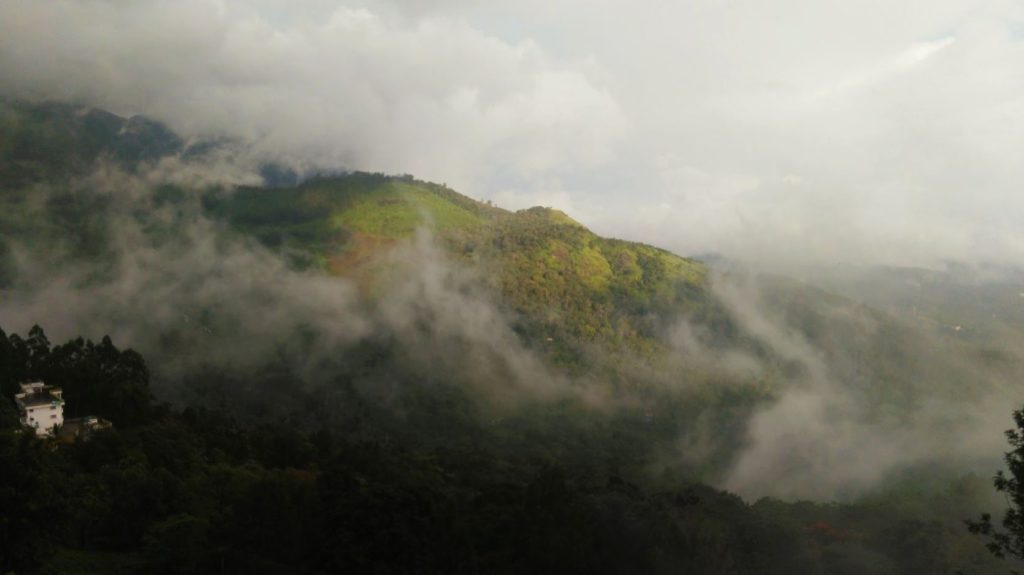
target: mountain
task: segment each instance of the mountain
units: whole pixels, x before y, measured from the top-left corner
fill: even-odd
[[[203,189],[164,183],[138,212],[175,207],[188,211],[197,199],[201,216],[230,225],[231,229],[287,256],[295,266],[353,280],[369,293],[380,278],[388,252],[420,232],[429,234],[453,260],[472,268],[513,320],[515,329],[524,341],[573,368],[585,362],[583,349],[594,344],[608,348],[607,353],[663,355],[669,351],[663,337],[672,320],[682,314],[722,332],[730,330],[728,318],[709,292],[706,266],[647,245],[599,237],[562,212],[541,207],[512,212],[466,197],[445,187],[411,178],[363,173],[316,175],[296,185],[225,186]],[[104,112],[60,104],[30,105],[8,102],[2,115],[6,146],[0,157],[0,171],[5,177],[3,236],[24,243],[34,237],[62,237],[74,258],[102,256],[111,228],[107,220],[124,209],[113,195],[103,193],[104,182],[83,178],[98,166],[134,174],[164,158],[198,159],[224,143],[185,142],[159,124],[139,117],[124,119]],[[10,247],[3,240],[0,251],[8,265],[0,266],[0,278],[10,284],[14,271]],[[49,186],[46,206],[29,201],[26,190],[43,183]],[[282,169],[264,165],[259,173],[280,173]]]
[[[720,371],[708,362],[684,362],[674,335],[681,318],[699,328],[698,346],[733,346],[737,327],[711,290],[705,265],[647,245],[599,237],[560,211],[540,207],[511,212],[415,178],[354,172],[315,174],[290,185],[286,167],[249,165],[241,182],[217,180],[222,156],[242,155],[231,141],[187,141],[147,118],[126,118],[69,105],[7,102],[3,112],[6,148],[0,156],[0,171],[8,176],[0,199],[0,287],[5,288],[7,326],[19,327],[16,320],[65,327],[67,336],[99,330],[129,341],[149,359],[161,395],[181,401],[214,396],[244,412],[289,413],[306,400],[277,387],[294,377],[329,394],[344,393],[325,382],[343,376],[372,397],[396,381],[441,381],[470,391],[478,410],[553,395],[601,405],[616,395],[629,406],[631,431],[662,436],[650,445],[673,441],[681,428],[693,427],[700,405],[728,404],[731,414],[748,409],[765,396],[766,377]],[[220,382],[198,387],[195,373],[223,369],[249,381],[245,395]],[[735,449],[742,429],[740,420],[722,425],[718,449]],[[345,406],[320,415],[330,421],[345,420],[355,406],[342,397]],[[366,335],[349,334],[358,325],[373,325]],[[720,458],[706,469],[721,469],[728,459]],[[273,181],[251,184],[267,173]],[[644,418],[659,413],[654,425]]]
[[[0,201],[0,283],[12,294],[31,294],[42,285],[72,286],[75,299],[90,292],[87,308],[104,301],[103,309],[74,319],[79,331],[102,325],[135,340],[160,367],[160,353],[174,357],[171,381],[186,372],[180,357],[196,357],[196,365],[223,361],[203,355],[208,349],[230,348],[231,363],[257,369],[231,335],[252,332],[259,341],[270,337],[247,312],[270,303],[285,310],[312,303],[308,297],[284,293],[253,293],[252,267],[291,278],[297,294],[331,276],[356,289],[353,299],[326,299],[322,305],[357,309],[338,321],[372,323],[378,333],[397,331],[385,345],[424,347],[417,338],[428,337],[460,369],[464,368],[459,349],[497,336],[480,360],[490,367],[466,370],[465,382],[512,378],[521,388],[561,377],[574,390],[590,387],[596,396],[632,395],[638,411],[657,405],[731,405],[750,409],[778,399],[795,386],[812,385],[824,395],[855,394],[857,403],[918,417],[921,406],[940,398],[983,400],[994,390],[1012,390],[1013,375],[1024,360],[994,336],[984,340],[973,337],[982,324],[1005,335],[1008,328],[979,314],[966,291],[954,308],[964,315],[961,332],[923,299],[915,316],[881,299],[907,283],[881,280],[833,282],[831,292],[781,277],[712,274],[706,264],[647,245],[599,237],[561,211],[539,207],[512,212],[412,177],[362,173],[318,173],[302,178],[280,165],[251,163],[238,142],[181,138],[157,122],[58,103],[35,104],[7,101],[0,110],[0,171],[5,183]],[[332,329],[310,308],[309,317],[286,324],[292,335]],[[736,450],[744,426],[728,425],[717,449]],[[151,295],[169,285],[192,286],[151,301]],[[211,278],[231,278],[212,296]],[[420,323],[418,335],[407,334],[412,316]],[[161,310],[137,327],[139,313]],[[666,435],[690,425],[677,419]],[[479,322],[489,322],[480,333],[466,331]],[[442,282],[431,297],[428,292],[430,280]],[[283,257],[287,268],[270,271]],[[533,374],[520,367],[537,361]],[[159,262],[181,262],[182,270]],[[719,470],[729,459],[717,456]]]
[[[773,572],[928,572],[984,565],[982,544],[960,529],[963,514],[992,501],[970,471],[992,469],[1000,449],[1003,420],[989,414],[1014,400],[1023,360],[988,338],[936,328],[939,308],[984,322],[986,306],[971,307],[969,291],[913,315],[887,303],[881,278],[822,287],[784,277],[713,271],[708,264],[647,245],[599,237],[565,213],[541,206],[512,212],[409,176],[315,170],[301,174],[282,163],[257,162],[241,142],[180,137],[156,121],[58,103],[0,102],[0,107],[0,327],[25,334],[36,322],[67,344],[53,348],[40,330],[0,348],[7,374],[38,374],[88,398],[86,379],[117,368],[119,356],[109,339],[97,345],[75,338],[110,336],[145,356],[153,394],[175,407],[139,407],[146,420],[110,453],[146,453],[145,479],[164,473],[182,492],[221,473],[249,474],[307,497],[284,515],[315,509],[323,497],[369,522],[391,516],[395,533],[417,533],[417,516],[442,522],[444,537],[464,538],[485,567],[522,555],[524,572],[555,550],[502,535],[505,523],[486,520],[492,511],[521,530],[556,502],[560,519],[543,522],[544,541],[555,541],[564,523],[584,537],[563,546],[575,562],[590,549],[607,546],[620,573],[635,554],[653,571],[750,572],[769,554]],[[158,551],[184,533],[238,529],[227,511],[167,515],[178,502],[165,505],[99,548],[135,549],[143,531]],[[337,543],[354,557],[387,564],[382,540],[353,538]],[[82,447],[87,466],[75,472],[106,487],[112,464]],[[106,388],[90,405],[145,395]],[[845,501],[841,506],[787,503],[764,497]],[[714,557],[719,545],[744,565],[732,570]],[[440,556],[463,548],[447,540],[433,543]],[[699,483],[735,490],[756,505]],[[263,558],[254,538],[240,547]],[[291,556],[304,556],[304,544],[295,540]],[[938,553],[957,545],[963,554]],[[479,529],[458,522],[470,516]]]
[[[1010,352],[1019,349],[1024,335],[1024,273],[1019,269],[1005,266],[977,265],[949,262],[941,269],[882,267],[858,267],[818,274],[816,282],[824,288],[863,301],[877,308],[906,317],[924,329]]]
[[[657,327],[650,319],[673,313],[695,312],[709,305],[704,265],[647,245],[601,238],[560,211],[538,207],[513,213],[466,197],[444,187],[404,177],[357,173],[330,177],[318,177],[291,188],[246,187],[204,197],[204,204],[213,217],[230,222],[235,229],[258,238],[265,246],[283,250],[331,274],[369,280],[374,262],[399,242],[411,239],[418,229],[429,232],[459,261],[479,268],[486,281],[513,310],[527,320],[522,327],[529,339],[621,342],[636,348],[655,345]]]
[[[540,207],[513,213],[463,196],[445,187],[405,177],[392,177],[379,174],[352,173],[315,177],[295,186],[257,187],[245,186],[208,192],[201,199],[208,216],[229,222],[234,228],[331,274],[345,276],[365,274],[368,261],[422,229],[434,234],[458,259],[483,265],[492,282],[517,310],[567,326],[573,334],[586,337],[609,336],[622,319],[632,331],[643,331],[638,318],[697,303],[705,286],[706,268],[701,264],[643,244],[600,238],[562,212]],[[32,106],[9,102],[0,117],[0,129],[6,132],[0,156],[0,175],[5,183],[6,201],[17,200],[19,191],[39,182],[56,182],[91,171],[100,160],[130,172],[161,158],[196,155],[209,144],[197,142],[186,149],[184,142],[162,125],[140,117],[124,119],[105,112],[58,104]],[[16,226],[13,204],[7,211],[10,227]],[[164,201],[176,190],[163,188]]]
[[[17,187],[41,180],[56,180],[89,171],[101,157],[128,169],[135,169],[141,162],[151,161],[184,151],[183,141],[164,125],[141,116],[126,119],[105,111],[59,103],[27,104],[15,101],[3,101],[0,105],[0,128],[6,135],[0,146],[3,161],[0,176],[8,187]]]

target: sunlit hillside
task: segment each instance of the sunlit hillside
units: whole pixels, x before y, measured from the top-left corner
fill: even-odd
[[[1011,319],[990,322],[969,305],[929,298],[914,315],[848,288],[843,296],[776,275],[723,272],[650,245],[600,237],[562,211],[544,207],[510,211],[411,176],[325,171],[300,174],[284,166],[251,161],[238,141],[188,141],[156,122],[67,105],[7,101],[0,110],[0,325],[11,333],[0,341],[4,393],[13,396],[21,379],[43,379],[66,390],[69,414],[88,409],[115,425],[103,438],[54,450],[5,434],[0,458],[26,482],[41,481],[29,499],[63,497],[77,507],[97,488],[97,526],[80,516],[57,513],[67,534],[53,540],[45,572],[63,572],[79,564],[101,574],[169,567],[168,556],[188,551],[197,570],[221,561],[236,571],[426,564],[440,572],[470,553],[481,570],[529,571],[540,564],[618,572],[635,563],[654,573],[682,566],[702,572],[931,572],[968,566],[992,573],[996,563],[961,521],[1000,504],[978,473],[996,466],[1001,420],[978,426],[985,409],[1011,395],[1021,360],[975,335],[1009,329]],[[417,551],[395,564],[376,535],[321,530],[336,521],[377,523]],[[150,479],[176,494],[133,505],[146,511],[131,528],[122,525],[117,497],[146,497]],[[286,545],[267,548],[269,534],[240,520],[242,509],[295,529]],[[942,331],[939,313],[965,314],[963,337]],[[12,495],[26,537],[37,532],[25,500]],[[144,453],[135,485],[117,469]],[[54,487],[56,469],[68,469],[81,485]],[[287,494],[277,508],[259,502],[276,488]],[[223,488],[234,498],[212,507],[202,502]],[[313,545],[345,552],[302,559]],[[896,449],[872,460],[880,441]],[[4,401],[4,426],[18,421]],[[542,538],[517,538],[533,524]]]

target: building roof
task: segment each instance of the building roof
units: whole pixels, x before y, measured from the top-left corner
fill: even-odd
[[[36,407],[50,405],[63,405],[62,392],[62,388],[51,386],[47,386],[40,382],[34,382],[20,385],[22,392],[15,395],[15,402],[22,408]]]
[[[53,396],[48,393],[36,393],[17,399],[17,402],[24,407],[34,407],[58,404],[63,404],[63,400],[60,399]]]

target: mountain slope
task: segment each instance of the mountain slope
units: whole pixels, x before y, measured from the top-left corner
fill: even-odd
[[[515,311],[530,319],[531,330],[553,339],[556,332],[580,338],[624,339],[639,345],[656,335],[648,318],[669,313],[688,313],[709,305],[706,291],[707,269],[701,264],[643,244],[601,238],[559,211],[538,207],[512,213],[465,197],[445,187],[408,178],[356,173],[316,178],[291,188],[244,188],[207,195],[203,202],[212,217],[226,220],[242,233],[251,234],[269,247],[285,251],[336,275],[363,278],[387,250],[421,230],[431,233],[455,258],[478,267],[489,283]]]
[[[484,490],[509,503],[509,480],[566,469],[572,490],[595,495],[594,509],[602,514],[627,500],[622,521],[633,526],[633,508],[654,504],[699,533],[704,523],[685,514],[694,502],[662,497],[698,480],[750,497],[870,499],[868,505],[785,504],[769,498],[751,507],[726,494],[734,516],[751,508],[764,526],[802,544],[821,572],[892,572],[907,548],[921,541],[907,519],[932,521],[921,549],[964,548],[946,563],[971,568],[984,548],[962,530],[963,513],[987,501],[976,479],[958,480],[966,469],[990,470],[999,451],[1003,421],[986,415],[1014,401],[1015,377],[1024,367],[1013,353],[979,362],[976,341],[931,332],[912,320],[786,278],[712,274],[705,265],[651,246],[599,237],[560,211],[540,207],[510,212],[411,177],[329,172],[303,180],[283,166],[250,165],[236,142],[186,141],[155,122],[62,105],[1,102],[0,107],[0,326],[22,332],[41,322],[55,338],[110,335],[145,354],[158,399],[207,408],[254,431],[254,446],[269,423],[310,445],[379,445],[436,472],[440,486],[464,485],[470,503]],[[733,519],[722,519],[714,531],[747,540]],[[297,465],[303,482],[320,480],[311,459]],[[47,349],[43,332],[33,330],[25,349]],[[249,466],[246,449],[238,449],[238,465]],[[70,353],[87,345],[76,339],[64,348]],[[287,440],[271,451],[294,452]],[[720,495],[699,489],[707,502]],[[981,321],[984,305],[970,313]],[[538,511],[520,517],[528,525]]]
[[[833,434],[855,435],[858,445],[870,445],[881,432],[915,449],[910,465],[931,464],[956,442],[962,443],[959,458],[973,461],[984,436],[998,449],[999,433],[983,426],[986,406],[1013,398],[1015,375],[1024,365],[1014,354],[993,355],[965,339],[943,338],[901,317],[783,278],[712,277],[705,265],[647,245],[599,237],[563,213],[543,207],[510,212],[411,177],[361,173],[323,174],[299,182],[282,166],[233,165],[251,181],[264,173],[264,186],[213,177],[225,171],[216,162],[237,152],[232,142],[185,141],[155,122],[55,104],[2,103],[0,130],[0,299],[5,322],[25,331],[36,321],[64,328],[66,335],[112,332],[151,358],[161,391],[230,404],[247,413],[286,413],[306,405],[308,397],[292,390],[314,388],[338,403],[316,415],[345,426],[381,405],[414,401],[397,412],[418,415],[435,442],[451,433],[428,422],[438,409],[496,410],[486,416],[515,428],[515,442],[526,428],[545,437],[564,458],[575,441],[626,437],[622,462],[720,480],[744,456],[793,444],[800,466],[770,457],[757,474],[733,485],[745,493],[831,493],[864,490],[903,465],[897,457],[885,462],[878,473],[857,474],[849,457],[836,461],[828,438]],[[614,423],[580,415],[598,407],[623,416]],[[807,470],[802,480],[775,481],[769,472],[792,475],[792,467]],[[246,383],[232,386],[230,377],[194,378],[194,373],[214,369]],[[224,385],[213,392],[189,379]],[[793,401],[812,408],[789,414]],[[815,464],[840,471],[824,475]]]
[[[646,245],[600,238],[561,212],[539,207],[512,213],[472,199],[442,186],[405,177],[355,173],[316,177],[294,186],[217,188],[202,193],[204,213],[290,256],[294,262],[358,280],[367,289],[383,256],[399,242],[410,239],[418,230],[428,231],[455,258],[475,266],[508,305],[526,320],[523,327],[538,337],[570,336],[574,338],[620,340],[635,346],[649,346],[660,328],[649,320],[669,313],[710,314],[704,265]],[[37,105],[0,102],[0,132],[5,133],[0,161],[6,227],[15,238],[45,224],[27,214],[25,190],[44,181],[52,186],[47,207],[56,224],[80,235],[72,246],[81,253],[96,252],[103,240],[101,215],[108,197],[69,186],[67,180],[91,173],[98,165],[113,166],[131,173],[150,168],[164,158],[197,158],[222,144],[214,142],[185,142],[161,125],[140,117],[124,119],[108,113],[56,103]],[[173,186],[159,191],[159,206],[183,201],[195,191]]]

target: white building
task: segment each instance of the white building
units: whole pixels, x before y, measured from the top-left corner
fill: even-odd
[[[34,430],[36,435],[52,435],[55,429],[63,425],[64,421],[63,412],[64,401],[62,397],[62,390],[56,387],[48,386],[41,382],[20,384],[21,393],[16,394],[15,399],[20,415],[20,419],[22,424]]]

